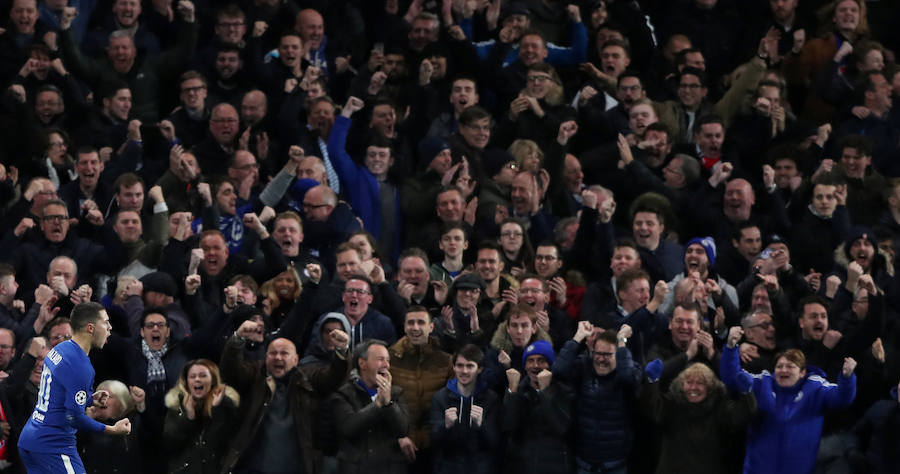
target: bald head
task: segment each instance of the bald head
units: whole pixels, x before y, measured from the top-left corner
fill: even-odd
[[[266,363],[267,373],[277,379],[282,378],[298,364],[299,360],[296,348],[293,342],[284,338],[279,338],[272,341],[267,348],[265,364]]]
[[[313,221],[322,222],[327,221],[337,203],[337,196],[332,189],[327,186],[319,185],[308,190],[303,200],[304,210],[306,217]]]
[[[267,99],[265,93],[259,90],[251,90],[244,95],[241,104],[241,118],[250,126],[256,125],[264,119],[267,112]]]
[[[322,16],[315,9],[304,9],[297,14],[295,28],[300,35],[304,43],[309,45],[312,50],[316,50],[321,46],[321,42],[324,36],[324,24]]]
[[[751,185],[747,180],[741,178],[737,178],[728,182],[725,189],[725,193],[723,205],[723,211],[726,217],[733,222],[749,220],[751,209],[755,202],[755,194]]]
[[[300,163],[297,169],[297,175],[298,179],[312,179],[323,185],[327,185],[327,172],[322,160],[315,156],[306,156]]]

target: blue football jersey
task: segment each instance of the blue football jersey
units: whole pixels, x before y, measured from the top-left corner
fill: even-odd
[[[85,414],[86,407],[92,405],[93,385],[95,372],[87,355],[75,341],[67,340],[54,347],[45,356],[36,406],[25,426],[18,441],[18,446],[36,453],[66,453],[77,454],[75,434],[79,430],[102,432],[107,426],[92,419]]]

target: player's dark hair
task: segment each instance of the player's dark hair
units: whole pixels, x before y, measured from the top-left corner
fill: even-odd
[[[105,311],[105,307],[100,304],[95,302],[88,302],[84,303],[81,303],[75,306],[71,313],[70,319],[70,323],[74,332],[81,332],[90,323],[96,323],[99,317],[101,311]]]

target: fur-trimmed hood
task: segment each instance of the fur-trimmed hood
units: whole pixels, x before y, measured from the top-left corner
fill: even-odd
[[[896,274],[890,254],[885,251],[880,249],[876,246],[876,251],[873,259],[872,270],[868,273],[874,276],[879,272],[883,270],[888,276],[892,277]],[[834,260],[836,265],[842,269],[846,270],[850,262],[848,255],[848,250],[845,250],[846,246],[846,242],[841,244],[834,250]]]
[[[491,340],[490,346],[498,350],[506,351],[507,353],[511,353],[514,347],[511,338],[506,330],[507,322],[505,321],[500,323]],[[554,344],[548,333],[541,328],[538,327],[533,339],[529,342],[533,342],[537,340],[544,340]]]
[[[177,386],[167,392],[164,399],[165,406],[170,409],[179,409],[182,397],[188,394],[181,388]],[[240,406],[240,395],[235,389],[228,385],[224,385],[225,389],[225,397],[231,400],[235,407]]]

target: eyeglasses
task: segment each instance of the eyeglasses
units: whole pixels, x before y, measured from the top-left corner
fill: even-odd
[[[523,232],[507,231],[500,233],[501,237],[512,238],[518,238],[523,236]]]
[[[348,294],[352,294],[365,295],[370,293],[369,291],[364,289],[358,288],[344,288],[344,293]]]
[[[147,329],[160,328],[166,327],[167,326],[167,322],[147,322],[149,323],[145,323],[143,327]]]
[[[69,218],[65,215],[45,215],[47,216],[42,216],[42,221],[47,222],[61,222],[66,220]]]
[[[762,329],[767,330],[773,326],[774,325],[771,321],[768,321],[764,322],[748,326],[747,329],[752,329],[757,327],[761,327]]]
[[[527,78],[526,78],[528,82],[535,82],[535,83],[551,81],[553,80],[552,77],[543,75],[533,75],[531,76],[527,76]]]

